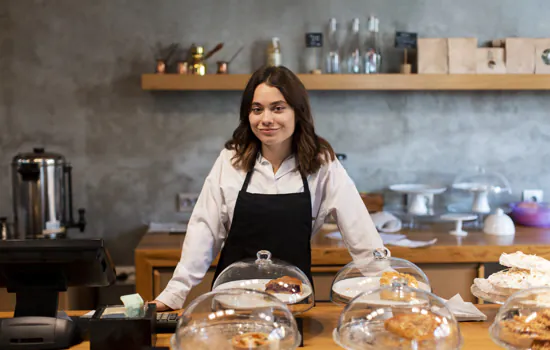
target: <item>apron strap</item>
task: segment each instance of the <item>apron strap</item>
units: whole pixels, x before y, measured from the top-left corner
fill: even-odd
[[[303,183],[304,189],[304,193],[308,194],[309,195],[310,195],[310,191],[307,179],[305,175],[301,175]]]
[[[253,170],[252,170],[247,173],[247,174],[243,185],[241,191],[246,192],[252,175]]]

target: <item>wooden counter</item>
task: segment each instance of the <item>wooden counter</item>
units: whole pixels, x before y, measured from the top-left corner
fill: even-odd
[[[318,305],[311,310],[304,314],[304,347],[301,349],[314,349],[318,350],[341,349],[333,342],[332,333],[337,324],[338,318],[341,312],[342,308],[331,304],[323,303]],[[478,305],[478,308],[488,316],[487,322],[461,322],[460,327],[464,343],[462,350],[493,350],[501,349],[489,338],[488,329],[498,309],[496,305]],[[170,334],[162,334],[157,337],[156,347],[168,347]],[[91,348],[87,341],[71,348],[73,350],[87,350]],[[85,311],[75,311],[67,313],[70,315],[82,315]],[[0,317],[11,317],[10,313],[0,313]]]
[[[425,248],[408,248],[388,246],[393,256],[408,260],[420,266],[429,278],[435,293],[444,298],[449,298],[459,292],[465,300],[479,302],[468,291],[474,277],[486,275],[485,268],[487,263],[496,263],[503,252],[511,253],[517,250],[550,258],[550,229],[542,229],[519,227],[515,236],[507,237],[499,237],[471,231],[468,236],[463,238],[452,236],[447,233],[453,224],[434,226],[431,230],[417,231],[402,231],[409,239],[426,241],[435,238],[439,239],[435,245]],[[149,233],[142,238],[135,252],[136,276],[136,290],[147,300],[151,300],[163,290],[180,258],[182,244],[185,236],[183,234]],[[316,298],[319,302],[328,300],[330,285],[335,274],[343,266],[352,260],[343,241],[326,238],[326,232],[322,231],[312,239],[312,270],[316,286]],[[207,274],[203,282],[192,290],[187,302],[197,296],[209,290],[213,274],[213,268]],[[214,267],[217,261],[213,261]]]

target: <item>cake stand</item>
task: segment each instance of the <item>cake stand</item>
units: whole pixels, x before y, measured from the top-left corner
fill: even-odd
[[[506,192],[511,194],[511,187],[507,179],[502,174],[494,172],[487,172],[483,167],[477,167],[475,171],[469,172],[465,172],[457,176],[453,182],[452,187],[454,189],[469,192],[473,194],[473,199],[471,211],[477,214],[487,214],[491,212],[491,208],[489,202],[489,194],[497,194]]]
[[[431,203],[429,198],[433,198],[434,195],[442,193],[446,191],[446,187],[438,187],[422,184],[398,184],[388,187],[392,191],[408,195],[407,212],[410,214],[418,216],[429,215]]]
[[[455,221],[455,226],[454,230],[449,231],[450,234],[453,235],[461,237],[467,236],[468,233],[462,229],[462,225],[463,221],[470,221],[475,220],[477,219],[477,215],[468,214],[452,213],[448,213],[450,214],[445,214],[440,217],[442,220],[451,221]]]

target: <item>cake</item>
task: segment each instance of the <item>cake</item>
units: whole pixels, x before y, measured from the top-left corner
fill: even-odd
[[[535,255],[524,254],[524,252],[518,251],[512,254],[502,253],[499,259],[499,263],[504,266],[512,268],[515,268],[532,271],[536,271],[550,273],[550,261],[539,256]]]
[[[432,339],[435,337],[435,331],[440,325],[440,319],[430,313],[425,314],[417,313],[410,313],[406,314],[400,314],[388,319],[384,323],[384,328],[395,335],[410,340],[422,341]]]
[[[487,279],[477,278],[474,280],[474,284],[483,292],[493,296],[509,296],[516,292],[530,288],[550,286],[550,261],[539,256],[526,254],[520,251],[510,254],[502,253],[499,259],[499,263],[509,268],[492,274]],[[548,305],[550,300],[545,300],[544,304]]]
[[[302,283],[299,279],[292,277],[287,276],[283,276],[283,277],[271,280],[267,283],[265,287],[265,291],[269,293],[290,294],[298,294],[302,292]]]
[[[534,287],[538,287],[547,286],[550,281],[549,276],[544,273],[532,270],[528,270],[515,267],[510,268],[490,275],[487,280],[489,281],[494,289],[501,294],[510,295],[518,291]]]
[[[255,332],[248,332],[250,333],[245,333],[233,336],[232,343],[233,349],[238,350],[252,349],[259,350],[269,349],[269,341],[267,333]]]
[[[405,284],[409,287],[414,288],[418,288],[418,281],[411,275],[405,273],[401,273],[393,271],[388,272],[384,272],[380,279],[380,287],[391,287],[393,282],[398,280]],[[417,295],[412,291],[407,291],[396,289],[383,289],[380,294],[381,298],[386,300],[405,301],[409,301]]]

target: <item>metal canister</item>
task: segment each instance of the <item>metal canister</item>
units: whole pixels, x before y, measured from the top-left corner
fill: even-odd
[[[166,64],[164,60],[157,60],[157,62],[155,72],[158,74],[164,74],[166,71]]]
[[[6,217],[0,217],[0,240],[4,240],[11,239],[13,238],[10,232],[10,231]]]
[[[191,51],[192,59],[192,63],[190,69],[190,73],[195,75],[199,75],[203,76],[206,75],[207,67],[205,62],[204,61],[204,47],[200,46],[193,46]]]
[[[224,61],[218,61],[217,64],[217,74],[228,74],[228,62]]]
[[[177,73],[180,74],[188,74],[189,69],[189,65],[187,61],[179,61],[177,64]]]

